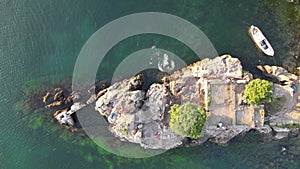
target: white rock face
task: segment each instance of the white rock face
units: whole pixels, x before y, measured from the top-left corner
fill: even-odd
[[[61,112],[56,115],[55,116],[55,117],[58,121],[60,124],[64,124],[69,126],[73,126],[75,123],[72,117],[71,116],[72,112],[68,111],[63,111]]]
[[[233,78],[242,78],[242,67],[240,62],[237,58],[233,58],[229,55],[222,55],[224,56],[217,57],[213,59],[206,58],[189,66],[191,69],[192,73],[194,77],[203,78],[207,77],[212,78],[218,78],[223,79],[232,77]]]

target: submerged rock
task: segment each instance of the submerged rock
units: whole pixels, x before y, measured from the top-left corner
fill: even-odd
[[[43,96],[43,103],[47,104],[45,103],[47,102],[50,95],[51,95],[50,92],[48,92],[44,95],[46,96]]]
[[[53,97],[54,101],[61,101],[65,99],[64,97],[64,93],[62,89],[60,88],[56,88],[55,90],[54,99]]]

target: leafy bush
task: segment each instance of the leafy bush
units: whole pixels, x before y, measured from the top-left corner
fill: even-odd
[[[253,80],[246,85],[243,97],[246,103],[251,104],[258,105],[262,103],[267,102],[267,103],[271,102],[273,98],[272,97],[273,92],[272,83],[265,80],[258,79],[254,79],[256,80]]]
[[[205,109],[201,107],[191,103],[186,103],[182,105],[180,105],[176,104],[172,106],[169,112],[171,117],[170,120],[170,126],[173,131],[179,135],[184,136],[186,136],[195,139],[199,138],[204,127],[206,121],[206,117],[207,117]]]

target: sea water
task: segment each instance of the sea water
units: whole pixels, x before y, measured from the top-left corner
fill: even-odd
[[[19,105],[27,94],[29,88],[46,86],[59,80],[72,76],[74,65],[81,48],[92,34],[107,23],[123,16],[140,12],[160,12],[172,14],[185,19],[194,24],[207,35],[219,54],[229,53],[241,60],[244,68],[258,74],[255,65],[261,64],[286,65],[286,60],[293,59],[293,54],[299,52],[296,43],[300,41],[296,39],[288,39],[291,34],[294,38],[299,32],[295,31],[294,26],[299,15],[293,11],[296,5],[290,4],[283,0],[279,1],[272,0],[264,1],[242,1],[234,0],[230,1],[180,0],[176,1],[170,0],[136,1],[132,0],[120,1],[97,0],[85,1],[75,0],[53,1],[41,0],[37,1],[2,0],[0,4],[0,88],[1,92],[0,99],[0,168],[12,169],[17,168],[262,168],[266,166],[270,168],[299,168],[299,161],[300,143],[299,138],[289,138],[269,143],[262,143],[259,135],[252,133],[241,139],[235,139],[227,146],[219,146],[208,143],[195,147],[174,149],[157,156],[143,159],[133,159],[122,157],[109,153],[96,145],[91,141],[82,141],[73,139],[73,135],[62,129],[56,129],[51,127],[53,119],[49,116],[50,127],[47,120],[40,118],[40,115],[24,114],[18,110]],[[171,38],[158,35],[148,34],[131,37],[117,44],[107,55],[99,67],[97,78],[102,79],[109,79],[119,62],[134,51],[149,48],[153,45],[177,54],[187,63],[195,62],[198,57],[188,48],[183,44]],[[250,24],[258,25],[264,32],[275,49],[275,57],[265,57],[257,50],[247,33],[247,29]],[[286,152],[281,151],[281,147],[288,147]],[[30,107],[26,111],[30,111]]]

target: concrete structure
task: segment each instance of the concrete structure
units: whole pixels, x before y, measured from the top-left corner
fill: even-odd
[[[208,125],[212,126],[216,126],[220,122],[227,126],[244,125],[252,127],[258,127],[264,125],[264,106],[252,106],[248,105],[243,102],[242,93],[244,91],[246,82],[245,80],[233,80],[228,79],[224,80],[216,79],[206,80],[205,94],[205,98],[206,108],[208,111]]]

